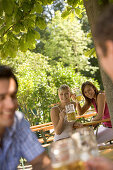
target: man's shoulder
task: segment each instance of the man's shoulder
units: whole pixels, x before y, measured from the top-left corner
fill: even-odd
[[[15,117],[20,121],[24,118],[24,114],[22,112],[18,111],[15,112]]]
[[[15,120],[16,128],[19,129],[23,129],[23,127],[26,128],[26,127],[30,127],[30,125],[28,121],[24,118],[24,114],[22,112],[18,111],[16,111],[15,114]]]

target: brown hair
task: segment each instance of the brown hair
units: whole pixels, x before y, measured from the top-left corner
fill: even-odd
[[[94,35],[96,42],[101,48],[105,56],[107,51],[105,44],[106,41],[109,40],[113,41],[113,5],[111,5],[107,7],[99,18],[95,26],[94,33]]]
[[[94,89],[96,96],[96,98],[99,93],[98,89],[94,86],[94,84],[89,81],[87,81],[83,83],[81,87],[81,90],[84,97],[86,101],[89,101],[87,102],[91,103],[91,99],[87,97],[84,93],[84,90],[87,85],[92,87]]]

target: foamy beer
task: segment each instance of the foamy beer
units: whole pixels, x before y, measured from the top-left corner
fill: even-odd
[[[75,121],[76,118],[75,113],[76,115],[75,111],[74,104],[69,104],[65,106],[67,118],[67,121],[70,122]]]
[[[60,140],[51,144],[49,151],[49,153],[51,160],[53,169],[56,170],[84,170],[84,164],[81,160],[80,162],[79,155],[79,151],[77,147],[75,146],[74,142],[71,138],[67,138],[67,139]]]
[[[82,94],[80,94],[76,96],[77,101],[79,102],[83,100]]]

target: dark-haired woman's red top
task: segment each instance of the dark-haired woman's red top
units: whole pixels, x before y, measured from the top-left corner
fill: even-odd
[[[110,116],[107,104],[106,102],[104,112],[104,116],[101,118],[104,119],[110,118]],[[107,122],[103,122],[103,125],[107,127],[112,127],[111,122],[111,121]],[[92,99],[92,104],[93,104],[96,111],[98,114],[98,110],[95,100],[96,99]]]

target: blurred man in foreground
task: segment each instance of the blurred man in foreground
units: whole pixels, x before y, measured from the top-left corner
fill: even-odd
[[[96,49],[97,53],[99,57],[100,63],[102,67],[111,79],[113,82],[113,5],[112,5],[108,7],[100,17],[95,27],[95,31]],[[91,160],[87,162],[88,170],[94,170],[92,169],[101,170],[113,170],[113,161],[108,160],[104,158],[99,157]]]
[[[44,149],[38,141],[36,137],[31,131],[29,125],[29,123],[25,120],[23,115],[20,111],[16,111],[18,106],[17,98],[16,96],[18,88],[18,83],[16,78],[13,72],[10,67],[4,66],[0,66],[0,170],[15,170],[17,167],[19,163],[20,158],[23,157],[32,165],[34,169],[43,170],[51,170],[51,166],[50,161],[44,150]]]

